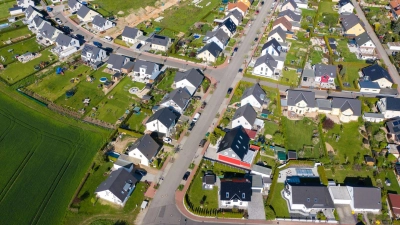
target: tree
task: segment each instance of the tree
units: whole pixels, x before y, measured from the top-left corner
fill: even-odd
[[[279,132],[276,132],[273,136],[273,140],[275,144],[279,145],[283,145],[284,143],[284,138],[283,134],[278,131]]]
[[[374,139],[379,142],[383,141],[385,138],[384,134],[381,132],[379,132],[374,135]]]
[[[218,138],[213,131],[211,134],[210,132],[209,139],[210,143],[213,145],[215,145],[217,142]]]
[[[227,126],[228,125],[230,121],[229,118],[225,117],[221,120],[221,124],[224,126]]]
[[[333,128],[334,127],[334,123],[331,119],[327,118],[323,121],[322,127],[323,126],[324,129],[329,130]]]
[[[329,13],[324,13],[322,14],[323,20],[321,21],[325,24],[330,27],[336,24],[338,20],[338,18],[335,14]]]

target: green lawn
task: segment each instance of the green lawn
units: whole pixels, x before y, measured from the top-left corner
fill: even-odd
[[[332,145],[336,153],[336,158],[340,159],[340,163],[345,163],[345,157],[348,157],[348,160],[351,164],[354,160],[354,158],[357,154],[358,151],[361,156],[369,154],[369,150],[362,147],[362,137],[358,130],[360,124],[357,122],[349,122],[351,123],[342,124],[342,130],[340,125],[335,124],[334,128],[330,130],[325,136],[325,141]],[[338,134],[340,137],[337,143],[336,141],[336,137]]]
[[[269,121],[265,121],[264,126],[264,135],[267,134],[273,135],[274,134],[279,130],[279,125],[274,122]]]
[[[2,33],[0,33],[0,47],[6,44],[3,42],[5,41],[19,37],[24,36],[32,33],[31,32],[28,28],[29,27],[25,26],[24,27],[19,29],[15,29]]]
[[[286,60],[285,61],[285,65],[294,67],[298,68],[302,67],[306,58],[308,46],[308,44],[303,43],[295,41],[292,41],[291,44],[290,48],[287,54]]]
[[[147,188],[145,183],[141,182],[137,183],[135,188],[128,200],[124,208],[116,207],[102,200],[98,201],[93,205],[92,200],[95,196],[94,192],[99,185],[108,178],[103,174],[108,172],[110,167],[112,167],[112,162],[104,162],[99,155],[95,161],[96,167],[86,181],[78,195],[78,201],[72,205],[80,209],[78,213],[67,212],[64,224],[69,225],[82,224],[84,220],[88,219],[91,217],[102,214],[112,214],[112,216],[108,216],[103,218],[112,219],[127,220],[131,219],[133,221],[138,213],[140,212],[140,206],[144,199],[144,194]]]
[[[12,8],[15,3],[14,1],[8,2],[4,2],[3,0],[0,4],[0,18],[7,18],[8,15],[9,17],[9,8]]]
[[[297,86],[299,82],[299,76],[296,71],[297,70],[283,70],[282,73],[281,83],[283,83],[291,85]]]
[[[174,82],[175,77],[176,73],[176,71],[170,70],[166,70],[165,73],[165,75],[161,81],[157,84],[156,88],[159,89],[164,90],[169,92],[173,90],[172,85]]]
[[[383,186],[384,184],[385,189],[389,191],[390,192],[394,192],[398,194],[400,193],[400,188],[398,183],[397,180],[396,176],[393,170],[387,170],[380,173],[379,174],[379,178],[381,179]],[[386,185],[385,182],[386,179],[389,179],[391,183],[391,185],[389,186]]]
[[[313,49],[312,51],[311,49],[309,56],[309,60],[311,60],[311,64],[317,64],[322,63],[323,53],[322,51],[317,51]]]
[[[94,156],[109,137],[109,132],[102,129],[61,116],[20,95],[14,91],[10,91],[10,95],[14,95],[15,99],[8,98],[7,93],[8,87],[2,87],[0,98],[0,132],[4,138],[0,139],[0,163],[2,167],[0,174],[0,187],[1,193],[0,216],[3,224],[60,224],[63,220],[69,203],[90,166]]]
[[[7,66],[4,70],[0,71],[0,76],[8,82],[12,84],[36,72],[38,72],[34,69],[35,65],[37,65],[41,63],[39,62],[45,61],[50,63],[56,61],[57,57],[47,50],[45,50],[40,53],[42,54],[40,57],[30,61],[26,63],[17,62],[7,65]]]
[[[93,4],[97,4],[102,10],[103,11],[99,10],[102,15],[103,13],[103,16],[110,16],[106,14],[112,13],[114,15],[122,16],[126,16],[135,11],[141,8],[145,8],[147,6],[154,7],[154,6],[157,1],[155,0],[146,0],[136,1],[114,0],[97,0],[92,3]],[[119,14],[120,11],[124,12],[123,14]]]
[[[198,22],[212,10],[221,4],[221,1],[215,0],[208,1],[201,1],[198,5],[203,7],[201,8],[197,7],[191,3],[193,1],[186,1],[182,2],[177,6],[172,7],[166,10],[160,15],[164,17],[160,24],[164,28],[168,28],[174,31],[181,32],[187,32],[190,27],[196,22]]]
[[[78,85],[78,82],[72,83],[69,81],[73,78],[77,78],[78,74],[84,74],[79,78],[81,82],[86,82],[86,75],[91,73],[90,67],[84,65],[80,65],[75,70],[69,69],[63,73],[65,75],[57,75],[54,70],[54,73],[46,77],[40,82],[31,84],[28,88],[41,96],[50,100],[50,101],[54,101],[58,99],[58,98],[63,99],[65,95],[66,91],[71,89]],[[73,106],[79,109],[84,105],[76,105],[78,101],[81,103],[83,99],[80,97],[86,98],[80,95],[80,93],[86,90],[78,88],[77,95],[78,96],[72,97],[72,102],[68,104],[59,100],[58,103],[62,104],[66,104],[71,107]]]
[[[41,48],[41,46],[36,43],[36,39],[34,37],[27,40],[11,45],[4,47],[0,49],[0,56],[4,56],[5,61],[1,61],[2,64],[5,65],[18,60],[13,56],[17,55],[21,55],[27,52],[38,52]],[[8,50],[14,50],[12,51],[8,52],[10,51]]]
[[[187,193],[191,203],[192,203],[194,208],[200,207],[202,201],[204,202],[203,205],[204,208],[213,209],[217,209],[218,207],[218,187],[214,186],[213,190],[203,190],[202,185],[202,183],[203,171],[199,171],[193,179],[190,188]]]
[[[311,120],[306,118],[302,120],[296,121],[290,120],[285,117],[282,119],[283,129],[285,140],[285,145],[286,149],[299,151],[303,150],[303,146],[312,146],[315,148],[312,150],[304,147],[304,158],[319,158],[320,143],[318,140],[317,144],[313,144],[312,138],[314,133],[318,132],[318,128],[316,124]]]
[[[277,218],[281,218],[290,217],[286,200],[282,198],[281,192],[284,188],[284,184],[282,183],[276,183],[275,190],[274,188],[274,193],[270,193],[270,195],[272,195],[271,203],[271,207],[274,211]]]
[[[144,124],[143,126],[143,121],[147,116],[151,116],[152,115],[148,115],[144,112],[140,112],[140,114],[139,115],[135,114],[131,114],[133,115],[128,119],[127,124],[131,130],[137,131],[141,133],[143,133],[144,132],[146,128]]]
[[[132,95],[127,91],[132,87],[134,87],[134,82],[129,78],[125,76],[120,82],[106,97],[102,99],[102,100],[97,106],[98,110],[90,114],[90,116],[109,123],[114,123],[121,117],[126,115],[125,112],[132,105],[137,102],[136,95]]]
[[[318,13],[322,14],[323,13],[337,13],[337,11],[333,11],[333,6],[337,4],[337,3],[330,1],[328,1],[324,0],[319,3],[318,9]]]
[[[358,71],[363,68],[369,65],[365,63],[349,63],[343,62],[339,64],[341,64],[343,65],[345,69],[345,74],[343,78],[342,76],[342,82],[347,82],[349,83],[351,88],[353,88],[358,89],[358,85],[356,86],[355,87],[355,83],[358,83],[359,76]],[[345,89],[346,89],[346,87],[342,87]]]
[[[269,167],[273,169],[274,167],[275,169],[276,163],[275,159],[269,157],[263,156],[259,157],[262,159],[260,160],[264,162],[268,165],[266,166]]]
[[[363,63],[366,61],[357,59],[356,54],[350,52],[350,51],[347,45],[348,42],[347,39],[340,39],[342,40],[337,40],[338,44],[337,46],[337,50],[340,54],[343,58],[344,56],[344,62],[358,62]]]
[[[375,178],[374,180],[372,171],[369,171],[361,169],[360,171],[355,170],[351,169],[348,170],[344,169],[338,170],[340,169],[335,169],[333,173],[331,169],[329,169],[325,170],[325,171],[327,178],[335,181],[336,183],[343,184],[347,183],[349,185],[353,185],[357,184],[357,180],[370,177],[369,178],[371,179],[372,185],[376,186]]]

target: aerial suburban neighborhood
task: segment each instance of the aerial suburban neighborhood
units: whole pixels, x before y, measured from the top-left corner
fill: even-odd
[[[0,148],[0,164],[5,165],[0,177],[0,220],[2,224],[194,224],[311,224],[318,223],[341,224],[400,224],[400,82],[400,1],[344,0],[185,0],[132,1],[110,0],[83,1],[78,0],[6,0],[0,3]]]

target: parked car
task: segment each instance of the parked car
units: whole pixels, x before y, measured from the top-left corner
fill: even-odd
[[[62,24],[62,22],[59,18],[55,18],[56,23],[60,25]]]
[[[238,47],[235,47],[234,50],[234,52],[237,52],[238,51]]]
[[[105,36],[104,39],[105,40],[110,42],[114,39],[113,38],[109,36]]]
[[[200,113],[196,113],[192,121],[195,122],[197,122],[201,115]]]
[[[233,89],[234,88],[230,87],[227,92],[228,95],[230,95]]]
[[[184,180],[186,181],[190,175],[190,172],[188,171],[184,174],[183,179]]]
[[[243,69],[241,68],[237,71],[240,73],[244,72],[243,71]]]
[[[254,40],[255,42],[258,41],[258,37],[257,36]]]
[[[163,140],[163,142],[170,144],[172,143],[172,139],[168,137],[164,137]]]
[[[207,103],[205,102],[203,102],[201,106],[201,109],[204,109],[206,107]]]
[[[207,141],[206,139],[202,139],[199,144],[199,147],[204,147],[204,146]]]
[[[261,1],[261,5],[264,5],[264,1]]]
[[[139,50],[142,46],[142,44],[140,43],[136,46],[136,50],[137,48]]]
[[[102,46],[103,45],[99,42],[95,41],[93,41],[93,44],[97,47],[101,48]]]
[[[135,173],[139,175],[144,176],[147,174],[147,171],[143,169],[137,169],[136,168]]]
[[[188,130],[191,131],[192,131],[193,127],[194,129],[195,124],[195,123],[196,122],[192,121],[189,126]]]

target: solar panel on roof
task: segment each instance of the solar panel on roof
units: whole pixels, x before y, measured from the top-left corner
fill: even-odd
[[[393,124],[395,126],[397,126],[399,123],[399,121],[394,121]]]
[[[400,131],[399,127],[394,127],[393,129],[395,133],[399,132]]]

